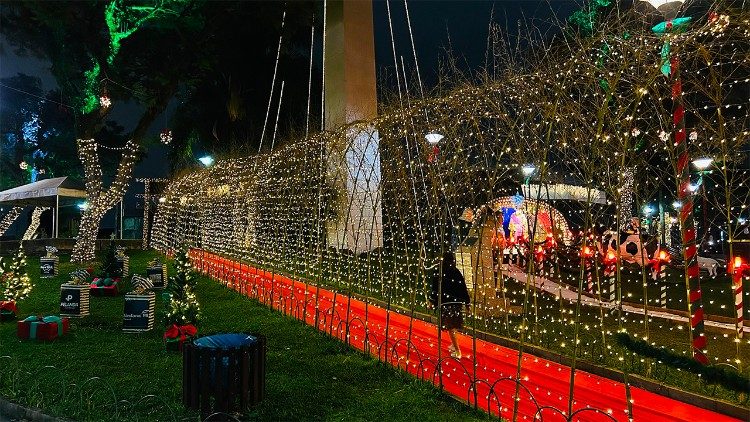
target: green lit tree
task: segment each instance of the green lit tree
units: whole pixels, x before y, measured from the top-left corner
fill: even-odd
[[[170,298],[165,311],[164,320],[165,326],[170,326],[173,324],[180,326],[189,324],[196,325],[199,321],[201,316],[199,303],[194,291],[197,279],[191,265],[187,254],[187,250],[182,250],[175,256],[175,276],[171,277],[167,287]]]
[[[0,266],[0,301],[10,301],[17,302],[26,299],[29,295],[33,288],[33,284],[27,272],[27,266],[26,257],[22,245],[16,254],[8,264]]]

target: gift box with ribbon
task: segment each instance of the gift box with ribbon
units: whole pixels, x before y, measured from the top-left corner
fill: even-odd
[[[17,312],[17,306],[15,301],[0,301],[0,322],[11,321],[16,319]]]
[[[102,277],[94,278],[90,285],[91,294],[95,296],[117,296],[119,293],[119,287],[120,279],[119,277],[109,278]]]
[[[17,335],[19,339],[26,339],[50,341],[63,336],[69,331],[69,319],[56,316],[47,316],[43,317],[35,316],[31,316],[23,320],[17,322]]]
[[[190,324],[178,326],[177,324],[173,324],[164,332],[164,338],[165,346],[167,351],[181,351],[183,344],[187,341],[191,341],[197,334],[197,329],[194,325]]]

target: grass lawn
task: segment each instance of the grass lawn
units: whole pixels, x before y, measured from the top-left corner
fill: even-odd
[[[268,337],[267,398],[247,416],[248,420],[479,420],[487,418],[442,393],[431,385],[417,380],[356,351],[308,326],[237,294],[204,277],[199,277],[197,293],[204,313],[199,332],[248,331],[262,333]],[[79,420],[167,420],[198,419],[197,415],[184,409],[181,404],[181,354],[164,352],[161,326],[149,333],[129,334],[122,332],[123,297],[114,298],[91,297],[91,316],[72,322],[70,335],[51,343],[22,342],[16,339],[16,323],[0,323],[0,396],[22,404],[37,407],[51,415]],[[57,314],[59,310],[59,286],[76,267],[61,256],[61,276],[51,279],[39,279],[38,258],[29,258],[29,273],[36,285],[30,298],[19,304],[20,317],[36,314]],[[131,251],[130,273],[144,273],[149,260],[158,255],[153,252]],[[157,313],[163,309],[161,298],[157,297]]]

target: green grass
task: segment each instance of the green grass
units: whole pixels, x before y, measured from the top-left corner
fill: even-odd
[[[199,328],[201,333],[228,331],[250,331],[265,334],[268,339],[267,396],[264,402],[245,416],[250,420],[485,420],[487,415],[472,410],[428,384],[380,363],[305,325],[231,291],[204,277],[200,277],[197,292],[203,310],[203,320]],[[122,296],[114,298],[92,297],[91,316],[72,321],[71,334],[50,344],[17,340],[15,323],[0,323],[0,396],[22,404],[39,408],[51,415],[79,420],[166,420],[197,419],[197,415],[184,409],[181,404],[181,355],[164,352],[161,326],[149,333],[128,334],[121,331],[123,300]],[[36,314],[57,314],[59,310],[59,286],[76,267],[62,257],[61,276],[51,279],[39,279],[37,258],[29,258],[29,272],[36,285],[30,298],[19,304],[20,317]],[[144,273],[148,261],[157,255],[152,252],[132,251],[130,265],[131,273]],[[164,306],[157,297],[157,313]]]

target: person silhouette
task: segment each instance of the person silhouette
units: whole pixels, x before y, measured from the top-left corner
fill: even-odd
[[[447,330],[452,344],[448,347],[452,357],[460,359],[461,353],[457,338],[456,331],[463,328],[463,307],[469,308],[470,300],[467,287],[463,276],[456,266],[456,259],[453,252],[445,252],[442,261],[441,272],[436,274],[433,278],[430,299],[431,306],[442,308],[440,325],[442,330]]]

